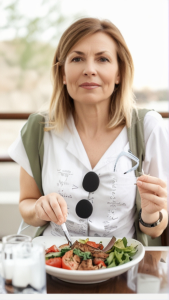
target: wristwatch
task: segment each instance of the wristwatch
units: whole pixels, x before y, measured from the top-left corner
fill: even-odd
[[[141,217],[142,209],[140,209],[139,216],[139,221],[143,226],[151,228],[151,227],[155,227],[160,224],[163,218],[163,216],[160,210],[159,215],[159,219],[155,222],[151,224],[145,223],[142,219]]]

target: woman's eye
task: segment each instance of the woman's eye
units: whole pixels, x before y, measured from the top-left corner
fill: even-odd
[[[103,57],[102,58],[101,56],[100,61],[103,62],[109,61],[107,58]]]
[[[72,59],[72,61],[77,62],[79,62],[81,59],[81,57],[76,57]]]

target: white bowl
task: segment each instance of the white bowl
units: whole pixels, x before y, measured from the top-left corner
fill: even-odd
[[[144,256],[145,250],[143,246],[139,241],[132,239],[127,238],[128,246],[132,244],[134,246],[138,245],[136,254],[132,257],[132,261],[122,265],[116,267],[103,269],[86,271],[68,270],[52,267],[46,265],[46,272],[51,275],[61,280],[72,283],[85,284],[89,284],[101,282],[105,281],[111,278],[119,275],[125,272],[140,262]],[[33,243],[38,243],[44,245],[45,249],[55,244],[58,247],[63,244],[67,243],[66,237],[48,236],[41,236],[33,239]],[[111,238],[95,237],[89,237],[89,240],[98,243],[102,241],[104,247],[107,245]],[[81,237],[71,237],[73,243]],[[81,238],[85,239],[88,237],[83,237]]]

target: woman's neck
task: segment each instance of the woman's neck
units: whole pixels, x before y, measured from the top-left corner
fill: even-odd
[[[106,131],[107,131],[106,127],[109,121],[109,101],[105,101],[95,104],[83,104],[75,102],[75,113],[74,115],[75,125],[78,131],[84,135],[89,138],[95,138],[99,136]]]

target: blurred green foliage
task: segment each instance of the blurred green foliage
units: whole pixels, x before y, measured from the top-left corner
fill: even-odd
[[[1,27],[0,25],[0,30],[9,30],[9,29],[14,31],[14,39],[9,42],[13,49],[14,53],[11,57],[1,50],[1,54],[8,65],[15,65],[19,66],[23,70],[32,69],[41,70],[48,69],[51,64],[55,49],[57,45],[59,38],[61,35],[61,31],[78,17],[78,15],[70,16],[69,18],[64,16],[61,11],[60,2],[59,0],[41,0],[40,5],[39,3],[40,10],[38,15],[32,17],[27,14],[22,14],[20,7],[21,1],[23,5],[23,0],[7,0],[5,5],[0,4],[0,8],[4,13],[6,17],[5,22]],[[32,5],[32,13],[34,8]]]

